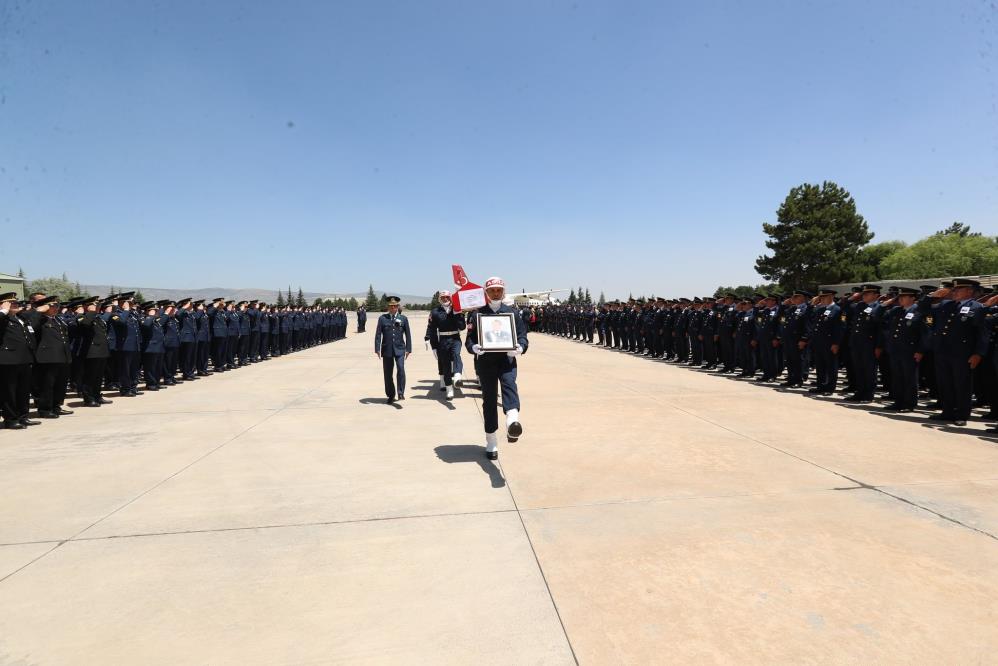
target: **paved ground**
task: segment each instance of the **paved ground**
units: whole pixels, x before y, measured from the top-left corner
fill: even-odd
[[[975,424],[966,434],[928,426],[924,419],[890,416],[538,335],[520,366],[525,435],[517,445],[502,445],[499,467],[483,460],[478,392],[470,390],[449,406],[431,386],[436,366],[421,345],[409,363],[410,397],[398,408],[382,404],[381,376],[370,333],[289,357],[75,415],[20,433],[0,433],[0,664],[536,663],[992,663],[998,659],[998,443]]]

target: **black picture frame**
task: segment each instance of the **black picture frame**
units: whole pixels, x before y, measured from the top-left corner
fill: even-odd
[[[516,324],[514,314],[509,312],[497,313],[483,313],[479,312],[476,316],[476,329],[478,333],[478,343],[484,352],[504,352],[514,351],[518,343]]]

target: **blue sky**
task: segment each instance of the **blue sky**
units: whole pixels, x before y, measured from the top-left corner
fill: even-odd
[[[164,287],[302,287],[307,291],[384,290],[421,295],[450,284],[450,263],[462,263],[473,279],[500,273],[514,290],[584,285],[610,297],[641,293],[694,296],[724,284],[757,283],[753,260],[765,249],[762,227],[794,184],[832,179],[850,191],[879,240],[920,238],[956,220],[998,234],[998,15],[987,2],[379,2],[0,2],[0,273],[23,267],[31,278],[65,272],[78,281]]]

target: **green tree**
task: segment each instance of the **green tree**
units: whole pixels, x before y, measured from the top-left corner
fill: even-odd
[[[145,298],[140,289],[135,290],[134,298],[135,302],[140,304],[145,302]]]
[[[378,299],[373,289],[373,285],[369,285],[369,287],[366,298],[365,303],[365,307],[369,310],[377,310],[379,303]]]
[[[22,267],[19,267],[17,272],[17,276],[23,279],[27,278],[26,277]]]
[[[936,233],[944,235],[956,235],[964,237],[979,237],[983,235],[978,232],[971,232],[970,225],[965,225],[959,222],[954,222],[949,228]]]
[[[582,287],[580,286],[576,292],[577,296],[577,302],[581,304],[586,302],[586,300],[584,296],[584,292]]]
[[[601,291],[599,297],[598,304],[601,308],[604,304],[605,306],[606,301],[605,296],[603,291]]]
[[[306,307],[306,302],[304,297],[303,292],[301,287],[299,287],[298,292],[295,302],[297,307]]]
[[[292,293],[290,285],[288,287],[286,299],[286,304],[290,307],[294,306],[295,302]]]
[[[940,232],[898,250],[884,258],[880,265],[884,279],[911,279],[958,276],[998,274],[998,238],[967,234]]]
[[[49,296],[54,295],[58,297],[61,302],[65,302],[76,295],[73,283],[65,279],[57,277],[47,277],[25,282],[25,295],[35,292],[40,292]]]
[[[576,303],[576,294],[574,289],[572,289],[568,298],[568,299],[567,303],[572,304]]]
[[[382,311],[387,311],[388,302],[387,298],[387,294],[382,293],[377,305],[377,310]]]
[[[281,308],[285,307],[286,303],[282,290],[278,290],[277,294],[276,307]]]
[[[713,295],[716,298],[720,298],[729,293],[733,293],[739,298],[744,298],[751,297],[758,292],[764,294],[773,293],[779,290],[780,286],[775,283],[765,283],[754,286],[748,285],[740,285],[736,287],[726,286],[721,286],[716,289]]]
[[[439,291],[436,291],[431,298],[428,309],[432,310],[434,308],[440,305],[439,295]]]
[[[351,310],[355,310],[359,308],[359,303],[355,297],[351,297],[347,302],[346,308]]]
[[[886,241],[880,243],[870,244],[862,248],[858,255],[858,262],[855,272],[846,282],[874,282],[887,279],[882,270],[882,264],[885,258],[906,247],[906,243],[902,241]]]
[[[777,211],[776,224],[764,223],[763,230],[771,238],[765,242],[772,254],[758,257],[755,266],[757,272],[768,280],[775,281],[785,288],[805,288],[824,283],[836,283],[849,280],[857,271],[859,251],[874,237],[864,219],[856,210],[855,201],[845,189],[830,181],[826,181],[820,186],[805,183],[793,188]]]

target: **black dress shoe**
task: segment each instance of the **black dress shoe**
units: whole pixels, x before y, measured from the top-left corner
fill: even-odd
[[[54,419],[59,418],[59,415],[56,413],[44,410],[39,410],[37,414],[38,418],[47,419]]]
[[[18,420],[19,423],[25,426],[30,426],[39,425],[41,421],[37,421],[26,418],[23,418]]]
[[[820,393],[820,395],[825,396],[832,396],[834,392],[830,391],[824,391]]]
[[[887,411],[898,411],[902,408],[898,405],[896,404],[891,404],[880,407],[880,409]]]
[[[99,407],[100,403],[94,400],[84,400],[83,406],[86,407]]]
[[[944,414],[934,414],[929,416],[929,420],[938,421],[947,421],[951,420],[950,417]]]
[[[386,399],[386,404],[393,404],[395,401],[395,399],[391,397],[390,397]]]
[[[397,398],[397,400],[401,401],[405,400],[405,395],[400,393]]]
[[[25,425],[17,421],[7,421],[3,423],[6,429],[20,430],[27,429]]]
[[[55,410],[57,414],[62,415],[69,415],[73,414],[73,410],[68,410],[61,407],[60,407]]]
[[[903,407],[905,408],[898,408],[897,411],[899,413],[913,413],[915,409],[911,408]]]
[[[955,420],[953,421],[953,425],[957,426],[962,427],[967,425],[967,421],[962,419],[958,419],[960,420]]]
[[[485,454],[487,459],[490,460],[497,460],[498,458],[498,452],[496,451],[486,451]]]

